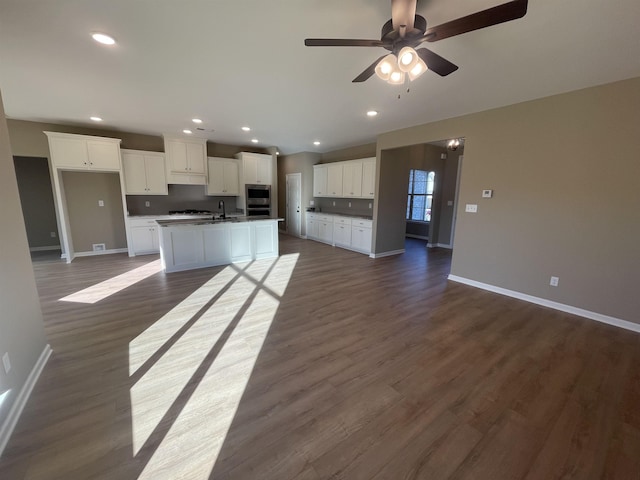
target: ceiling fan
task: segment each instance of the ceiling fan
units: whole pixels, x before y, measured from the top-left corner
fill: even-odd
[[[458,69],[456,65],[426,48],[414,49],[424,42],[432,42],[524,17],[527,11],[528,0],[515,0],[432,27],[427,28],[426,18],[416,14],[417,0],[391,0],[391,19],[383,25],[380,40],[353,39],[323,39],[311,38],[305,39],[305,46],[331,46],[382,47],[391,52],[380,57],[355,78],[353,82],[364,82],[375,73],[381,78],[393,84],[404,84],[406,73],[412,81],[428,69],[442,76],[448,75]]]

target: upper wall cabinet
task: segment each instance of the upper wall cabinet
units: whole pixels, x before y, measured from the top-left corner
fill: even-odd
[[[116,139],[54,132],[44,132],[48,138],[52,164],[54,168],[74,170],[120,171],[121,167],[120,154],[120,139]]]
[[[265,154],[260,154],[244,152],[240,152],[235,157],[241,160],[242,176],[242,184],[257,184],[272,185],[272,164],[273,160],[271,155]]]
[[[239,196],[239,174],[238,161],[233,159],[210,157],[208,159],[208,174],[207,195],[220,196]]]
[[[376,164],[376,157],[368,158],[362,160],[362,198],[375,198],[375,186]]]
[[[314,165],[313,188],[313,195],[316,197],[328,196],[327,190],[328,172],[327,165],[318,164],[320,165]]]
[[[314,165],[314,196],[319,197],[364,198],[375,198],[375,178],[376,158],[370,158],[318,165]]]
[[[167,195],[168,192],[165,169],[165,157],[163,153],[132,150],[126,150],[122,149],[122,158],[125,187],[125,193],[128,195]]]
[[[173,184],[205,184],[207,172],[206,139],[173,137],[165,134],[164,139],[166,162],[167,182]]]

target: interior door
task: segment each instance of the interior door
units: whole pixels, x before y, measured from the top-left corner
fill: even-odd
[[[301,235],[301,173],[286,174],[286,223],[287,233],[300,237]]]

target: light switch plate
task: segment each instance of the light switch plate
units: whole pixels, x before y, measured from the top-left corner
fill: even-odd
[[[100,207],[104,207],[104,202],[103,200],[99,200],[98,202],[98,206]]]
[[[493,194],[493,190],[489,189],[487,189],[482,191],[482,197],[485,198],[492,198]]]
[[[477,204],[466,204],[465,211],[466,212],[472,213],[476,213],[477,211]]]

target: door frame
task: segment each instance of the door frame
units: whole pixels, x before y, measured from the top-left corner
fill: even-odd
[[[463,162],[464,158],[464,154],[458,156],[457,174],[455,192],[454,202],[453,209],[453,215],[451,228],[450,241],[451,248],[453,248],[455,235],[455,230],[457,218],[459,199],[460,184],[462,167]]]
[[[301,203],[302,191],[301,193],[302,185],[302,173],[290,173],[286,175],[286,183],[285,185],[286,191],[285,212],[286,210],[285,219],[285,230],[287,234],[292,235],[298,237],[302,237],[302,218]],[[291,224],[290,217],[289,205],[291,199],[289,198],[290,194],[289,183],[290,178],[296,178],[299,185],[297,202],[298,206],[298,220],[299,232],[293,232],[289,229]]]

